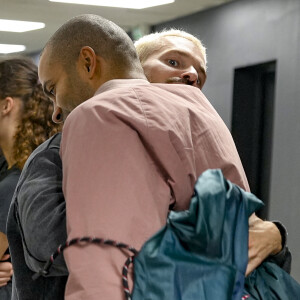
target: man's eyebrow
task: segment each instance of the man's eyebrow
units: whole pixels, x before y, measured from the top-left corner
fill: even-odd
[[[189,57],[189,54],[183,51],[174,49],[172,49],[163,54],[175,54],[186,57]]]

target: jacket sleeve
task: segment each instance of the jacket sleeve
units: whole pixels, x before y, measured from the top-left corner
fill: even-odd
[[[24,171],[23,179],[18,190],[17,203],[17,217],[22,237],[25,259],[28,266],[32,271],[37,272],[45,263],[49,259],[51,254],[56,250],[58,246],[66,241],[65,202],[62,191],[62,167],[58,149],[49,148],[38,153]],[[63,255],[60,255],[54,262],[49,276],[67,275],[68,273],[64,260]]]
[[[291,270],[292,255],[288,247],[287,246],[287,231],[283,224],[281,222],[277,221],[273,221],[273,222],[277,227],[280,232],[282,239],[282,249],[278,254],[269,256],[267,260],[272,262],[276,264],[288,273],[290,274]]]

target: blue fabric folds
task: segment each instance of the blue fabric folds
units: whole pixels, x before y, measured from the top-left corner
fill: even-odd
[[[252,213],[263,205],[254,195],[246,192],[225,179],[220,170],[208,170],[201,175],[196,184],[189,210],[180,212],[170,212],[166,226],[145,243],[134,263],[134,271],[135,277],[134,281],[133,300],[194,300],[230,299],[239,300],[243,297],[244,277],[248,259],[248,218]]]
[[[265,261],[245,279],[245,292],[251,296],[246,300],[293,300],[300,300],[300,286],[298,282],[294,280],[291,276],[278,266],[274,263]]]

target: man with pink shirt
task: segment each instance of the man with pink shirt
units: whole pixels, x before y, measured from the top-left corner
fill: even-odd
[[[94,15],[84,15],[72,19],[62,26],[52,37],[46,45],[41,57],[39,75],[45,91],[52,99],[55,105],[54,118],[58,119],[60,114],[72,111],[65,123],[61,147],[61,154],[63,165],[63,187],[67,209],[67,230],[69,239],[80,236],[93,236],[113,239],[127,243],[138,248],[153,234],[165,224],[169,208],[180,210],[188,208],[195,181],[202,172],[209,168],[221,168],[227,178],[248,190],[247,181],[232,138],[224,123],[199,89],[183,85],[150,84],[146,79],[132,43],[124,31],[113,23]],[[84,247],[72,246],[64,252],[70,274],[66,292],[66,299],[124,299],[121,287],[121,269],[127,255],[117,249],[91,245]]]

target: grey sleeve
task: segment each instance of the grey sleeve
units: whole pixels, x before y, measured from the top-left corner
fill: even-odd
[[[66,228],[65,202],[62,190],[62,167],[58,149],[47,149],[35,155],[36,156],[24,171],[25,172],[18,190],[17,203],[17,214],[23,242],[25,259],[28,266],[32,271],[37,272],[42,268],[52,253],[56,250],[59,245],[64,243],[67,237]],[[69,274],[62,253],[54,262],[50,270],[49,276],[60,276]]]

